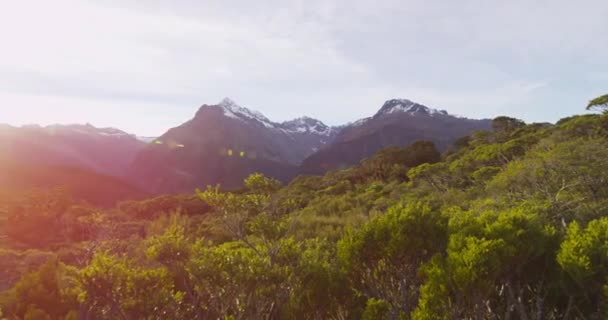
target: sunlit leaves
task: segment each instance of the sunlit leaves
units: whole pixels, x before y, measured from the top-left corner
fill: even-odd
[[[339,250],[339,256],[350,276],[352,286],[367,298],[381,299],[390,306],[392,313],[403,313],[407,314],[413,310],[416,304],[415,298],[418,294],[418,287],[421,282],[416,272],[420,266],[434,255],[444,250],[447,239],[447,221],[441,214],[433,210],[427,203],[417,203],[404,207],[398,206],[390,209],[386,215],[373,219],[358,231],[348,235],[338,244]]]
[[[136,266],[130,259],[117,257],[105,252],[97,253],[88,266],[79,272],[78,287],[80,291],[79,300],[88,307],[90,313],[94,314],[97,319],[130,319],[134,318],[161,319],[178,316],[180,312],[179,302],[182,294],[175,291],[166,270],[162,269],[149,269]]]
[[[588,104],[587,106],[587,110],[594,109],[594,108],[602,110],[604,112],[608,111],[608,94],[601,96],[591,100]]]

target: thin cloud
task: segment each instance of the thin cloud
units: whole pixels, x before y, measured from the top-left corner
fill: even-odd
[[[468,117],[489,117],[506,113],[531,121],[554,121],[563,116],[581,112],[580,104],[604,89],[608,62],[608,42],[602,40],[608,27],[608,1],[513,1],[497,3],[477,0],[431,2],[419,0],[351,1],[236,1],[96,1],[59,0],[51,2],[25,0],[6,4],[0,14],[0,38],[4,40],[0,58],[0,118],[8,119],[10,100],[12,122],[23,122],[36,117],[36,111],[57,106],[59,101],[64,101],[65,121],[100,122],[147,135],[155,135],[188,119],[201,103],[215,103],[226,95],[245,105],[255,106],[270,118],[279,121],[306,114],[333,124],[340,124],[373,114],[386,99],[397,97],[409,98]],[[137,110],[135,120],[123,121],[124,110]],[[78,120],[68,114],[79,115],[82,109],[87,110]],[[138,111],[147,104],[149,112]],[[43,98],[54,99],[52,105]]]

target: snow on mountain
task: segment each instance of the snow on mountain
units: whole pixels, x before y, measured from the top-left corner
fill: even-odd
[[[334,133],[334,129],[326,125],[320,121],[309,117],[301,117],[296,119],[288,121],[283,122],[280,126],[284,129],[290,132],[306,134],[311,134],[323,136],[329,136]]]
[[[357,127],[362,125],[375,118],[381,117],[393,114],[405,113],[411,115],[420,115],[437,116],[439,115],[446,116],[450,115],[444,110],[433,109],[407,99],[392,99],[385,102],[379,111],[372,117],[366,117],[346,124],[344,127]]]
[[[370,117],[366,117],[350,123],[346,124],[345,127],[350,126],[359,126],[365,123],[372,118]]]
[[[270,129],[279,130],[289,134],[309,134],[323,136],[330,136],[334,134],[334,129],[326,125],[320,121],[309,117],[302,117],[281,123],[272,122],[260,112],[248,109],[239,105],[229,98],[224,98],[218,105],[223,111],[225,116],[242,121],[254,121],[261,124],[265,127]]]
[[[453,116],[444,111],[433,109],[406,99],[393,99],[385,102],[374,116],[358,120],[340,129],[330,144],[323,147],[302,162],[300,174],[322,174],[330,170],[338,169],[357,164],[363,159],[371,156],[377,151],[387,147],[394,146],[405,147],[418,140],[430,140],[442,151],[447,149],[453,141],[460,137],[468,135],[477,130],[486,130],[491,127],[491,121],[470,119]]]
[[[448,115],[447,111],[441,110],[433,109],[407,99],[393,99],[385,102],[381,109],[380,109],[376,115],[376,117],[389,114],[396,113],[406,113],[414,115],[415,114],[423,114],[432,116],[441,115]]]
[[[276,128],[276,124],[272,122],[262,114],[260,112],[251,110],[240,106],[232,100],[228,98],[224,98],[218,105],[223,111],[226,116],[231,118],[243,120],[253,120],[258,122],[268,128]]]

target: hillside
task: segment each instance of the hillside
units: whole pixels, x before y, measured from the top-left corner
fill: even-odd
[[[287,183],[299,174],[322,174],[328,171],[350,167],[383,148],[394,146],[404,147],[418,140],[431,140],[443,151],[455,140],[476,130],[489,128],[489,121],[460,118],[405,99],[389,99],[374,116],[343,126],[331,127],[318,120],[306,116],[283,122],[274,122],[258,112],[241,106],[226,97],[217,104],[201,106],[191,120],[169,130],[158,138],[141,138],[113,128],[97,128],[91,125],[66,125],[10,127],[6,125],[0,126],[0,160],[35,167],[71,167],[117,177],[152,194],[191,192],[197,188],[220,184],[225,189],[234,189],[239,187],[244,178],[253,173],[259,172]]]
[[[245,319],[425,319],[528,319],[601,318],[607,309],[608,254],[603,248],[608,247],[608,172],[608,115],[586,115],[563,119],[555,124],[527,124],[509,117],[494,118],[491,131],[479,131],[458,140],[442,154],[432,141],[416,141],[405,148],[389,147],[347,169],[333,171],[321,176],[300,176],[287,185],[258,173],[247,178],[238,192],[227,192],[211,187],[196,193],[203,206],[195,205],[193,197],[163,198],[142,202],[128,202],[106,212],[74,207],[64,201],[42,201],[52,206],[37,220],[38,212],[7,213],[4,230],[38,228],[41,221],[68,221],[70,233],[62,232],[60,222],[46,243],[25,237],[20,233],[9,233],[8,243],[26,243],[30,249],[56,247],[46,264],[18,280],[12,272],[10,284],[19,289],[0,294],[0,307],[13,315],[37,312],[62,318],[78,309],[90,318],[153,318],[161,312],[166,319],[203,319],[229,317]],[[28,260],[33,269],[40,266],[41,255],[30,252],[20,254],[10,251],[0,252],[4,265],[22,266]],[[42,290],[44,298],[31,294]],[[178,207],[189,208],[180,215]]]
[[[347,168],[372,155],[381,149],[393,146],[404,147],[418,140],[429,140],[434,142],[440,150],[445,151],[456,139],[470,134],[475,131],[490,129],[491,120],[477,120],[458,117],[449,114],[445,111],[433,109],[406,99],[393,99],[385,102],[375,115],[345,126],[338,133],[333,142],[309,157],[301,164],[300,173],[307,174],[321,174],[330,170]]]
[[[26,126],[22,127],[0,126],[0,161],[7,161],[32,166],[61,166],[74,167],[103,174],[119,177],[123,176],[137,153],[147,145],[134,136],[113,128],[97,128],[91,125],[56,125],[43,127],[39,126]]]
[[[61,166],[43,166],[33,165],[11,164],[4,162],[0,162],[0,169],[3,173],[0,176],[0,190],[10,190],[11,192],[24,191],[34,189],[65,188],[74,198],[86,201],[93,205],[109,207],[114,206],[117,202],[127,200],[145,198],[147,194],[118,178],[89,171],[78,168]]]

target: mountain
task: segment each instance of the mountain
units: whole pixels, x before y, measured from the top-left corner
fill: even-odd
[[[16,127],[5,125],[0,125],[0,160],[32,166],[54,166],[73,167],[119,177],[124,175],[127,169],[134,159],[136,154],[145,147],[146,143],[139,140],[134,136],[114,128],[97,128],[91,125],[55,125],[44,127],[34,125],[30,126]]]
[[[77,168],[89,172],[122,178],[129,183],[151,193],[191,192],[195,189],[218,184],[230,189],[240,187],[244,178],[256,171],[286,182],[299,174],[319,174],[329,170],[350,166],[388,146],[406,146],[417,140],[431,140],[441,149],[445,149],[456,139],[477,130],[490,128],[490,120],[473,120],[459,117],[404,99],[388,100],[375,115],[341,127],[331,127],[316,119],[305,117],[279,123],[270,120],[259,112],[241,106],[226,98],[217,104],[202,105],[192,119],[156,138],[135,136],[113,128],[97,128],[90,125],[66,125],[13,127],[0,124],[0,161],[19,164],[28,167],[48,167]]]
[[[443,151],[455,140],[476,130],[491,129],[491,120],[475,120],[454,116],[445,111],[433,109],[406,99],[395,99],[387,101],[374,116],[340,127],[331,127],[315,119],[304,117],[280,123],[271,121],[261,113],[242,107],[227,98],[214,105],[202,105],[192,120],[170,130],[143,149],[137,156],[129,173],[130,180],[153,193],[180,192],[190,192],[194,189],[219,184],[226,188],[240,187],[243,179],[253,172],[260,172],[286,182],[298,174],[320,174],[326,171],[350,166],[386,147],[393,146],[406,146],[417,140],[431,140]]]
[[[13,192],[21,190],[25,191],[33,189],[58,188],[63,188],[67,189],[72,197],[79,200],[84,200],[93,205],[108,207],[113,206],[118,202],[125,200],[142,199],[148,196],[148,194],[116,177],[110,176],[79,168],[62,166],[33,165],[0,161],[0,169],[3,173],[0,176],[0,190],[9,190]]]
[[[254,172],[260,172],[284,181],[290,180],[298,171],[298,167],[304,159],[331,142],[337,134],[336,130],[315,119],[305,117],[281,123],[273,122],[260,113],[240,106],[227,98],[214,105],[203,105],[191,120],[167,132],[157,139],[138,154],[131,168],[129,177],[146,189],[157,193],[182,191],[189,192],[198,187],[220,184],[226,188],[239,187],[245,177]]]
[[[327,171],[351,166],[372,155],[381,149],[391,146],[406,146],[417,140],[432,140],[440,150],[445,150],[456,139],[478,130],[486,130],[491,128],[491,120],[475,120],[454,116],[443,110],[433,109],[418,103],[405,99],[393,99],[387,101],[374,116],[357,121],[342,128],[332,142],[303,161],[300,170],[301,174],[321,174]]]

